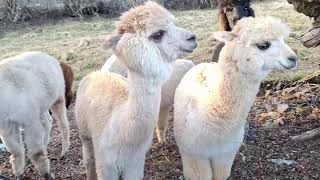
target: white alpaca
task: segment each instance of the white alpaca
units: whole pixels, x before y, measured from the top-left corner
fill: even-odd
[[[24,140],[28,149],[28,156],[41,176],[48,178],[50,173],[49,161],[46,148],[49,141],[49,135],[51,128],[52,119],[48,112],[49,108],[57,121],[62,133],[62,156],[66,152],[70,145],[69,138],[69,124],[66,117],[66,112],[64,96],[65,87],[63,74],[58,61],[54,58],[44,53],[38,52],[26,52],[17,56],[0,61],[0,95],[1,99],[0,110],[0,136],[2,140],[11,154],[11,162],[14,173],[19,180],[22,176],[25,164],[25,156],[24,143],[21,135],[20,128],[24,129]]]
[[[284,42],[284,38],[288,36],[289,32],[288,28],[278,19],[271,17],[259,18],[245,18],[239,21],[232,32],[219,32],[215,33],[215,38],[226,43],[221,52],[218,63],[206,63],[200,64],[191,69],[184,77],[176,90],[174,106],[174,132],[176,141],[182,158],[184,175],[187,180],[195,180],[199,179],[204,180],[223,180],[229,177],[234,158],[243,140],[244,134],[244,125],[250,109],[253,104],[261,82],[266,76],[270,72],[274,69],[290,69],[296,67],[296,55],[288,45]]]
[[[167,129],[168,125],[168,116],[170,108],[173,104],[174,100],[174,96],[176,88],[180,82],[183,77],[187,72],[190,69],[195,65],[192,61],[183,59],[179,59],[171,63],[172,67],[172,72],[170,78],[162,85],[161,92],[161,98],[159,114],[157,123],[156,127],[156,131],[158,142],[162,143],[166,141],[165,137],[165,133]],[[112,55],[105,63],[100,70],[108,72],[113,72],[121,75],[125,77],[127,77],[127,68],[124,67],[119,61],[115,55]]]
[[[167,17],[173,15],[166,13],[157,13],[158,7],[157,3],[147,2],[145,5],[132,9],[121,17],[117,29],[117,34],[130,33],[135,33],[147,38],[151,37],[156,38],[165,33],[165,39],[157,44],[157,46],[164,51],[170,52],[170,56],[173,56],[175,59],[189,55],[197,46],[196,38],[195,34],[182,28],[175,26],[174,22]],[[167,128],[168,120],[167,118],[170,106],[173,104],[175,89],[186,72],[194,66],[194,62],[187,60],[178,60],[172,63],[173,70],[172,75],[162,88],[161,97],[161,106],[156,130],[159,143],[165,141],[165,132]],[[112,55],[105,63],[100,70],[118,73],[127,78],[127,68],[123,66],[120,61],[118,61],[116,56]],[[155,31],[162,28],[160,27],[165,24],[166,31]],[[185,41],[181,41],[182,38]]]
[[[159,113],[161,93],[161,85],[169,78],[171,70],[170,62],[174,61],[179,55],[186,53],[186,48],[193,50],[196,42],[189,39],[192,33],[184,29],[174,26],[174,18],[168,11],[152,1],[137,7],[124,14],[121,18],[126,19],[130,22],[122,24],[120,29],[126,28],[133,29],[137,26],[146,27],[150,24],[155,23],[157,24],[152,32],[130,33],[118,33],[123,36],[120,40],[115,38],[111,39],[115,45],[114,52],[118,59],[128,70],[128,79],[114,73],[99,71],[86,76],[80,83],[76,98],[76,119],[78,124],[80,136],[83,144],[83,153],[84,163],[87,168],[87,179],[96,179],[97,174],[99,179],[118,179],[120,175],[125,179],[142,179],[146,152],[150,146],[152,141],[154,127]],[[172,36],[177,31],[181,31],[184,36]],[[109,42],[107,47],[111,46]]]
[[[100,71],[92,73],[82,79],[79,85],[76,102],[76,118],[83,143],[84,161],[87,166],[87,179],[95,179],[95,170],[99,179],[117,179],[122,175],[124,179],[142,179],[143,173],[145,154],[151,143],[153,131],[159,110],[160,102],[161,85],[169,77],[171,69],[169,63],[172,59],[163,59],[162,54],[151,41],[138,35],[128,34],[124,34],[117,44],[114,50],[119,60],[125,63],[129,70],[128,75],[128,80],[117,74]],[[146,48],[149,50],[142,53],[136,53]],[[94,158],[96,163],[96,171],[94,167]]]

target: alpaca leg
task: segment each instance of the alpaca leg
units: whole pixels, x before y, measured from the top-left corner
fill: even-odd
[[[97,178],[95,163],[94,150],[93,144],[91,139],[87,138],[88,137],[81,136],[82,143],[83,155],[83,161],[86,168],[86,170],[87,180],[96,180]]]
[[[7,130],[2,137],[2,140],[5,145],[7,149],[11,154],[10,159],[10,163],[11,161],[13,171],[16,177],[21,178],[24,170],[25,164],[25,154],[24,145],[22,139],[21,133],[18,125],[14,125],[8,129]]]
[[[211,165],[209,160],[204,159],[200,159],[196,157],[187,155],[188,154],[181,153],[181,155],[183,166],[183,170],[184,176],[186,180],[212,180],[212,170]]]
[[[55,120],[57,120],[58,125],[61,131],[62,137],[62,158],[69,148],[70,144],[70,136],[69,127],[69,123],[66,116],[66,110],[64,97],[62,96],[50,109],[52,113]]]
[[[43,141],[46,146],[47,147],[49,143],[51,129],[52,127],[52,122],[53,122],[52,118],[49,113],[49,111],[45,112],[41,117],[41,122],[44,128],[44,137]]]
[[[132,163],[124,172],[123,176],[123,180],[142,180],[144,175],[144,169],[145,157],[143,157],[134,162],[136,163]]]
[[[38,123],[31,124],[33,125],[31,126],[25,127],[24,131],[25,133],[25,142],[27,146],[28,150],[28,157],[30,158],[36,169],[42,177],[48,177],[50,173],[49,172],[50,167],[49,164],[49,160],[47,156],[47,153],[46,146],[43,142],[43,137],[44,129],[39,121]]]
[[[98,180],[119,180],[120,175],[117,169],[112,165],[107,165],[103,166],[97,165],[97,172]]]
[[[212,160],[211,161],[213,172],[213,179],[218,180],[226,180],[230,175],[233,162],[235,155],[234,156],[230,155],[229,157],[222,157],[215,158]]]
[[[159,115],[158,120],[156,127],[157,138],[159,143],[162,143],[166,141],[165,137],[165,133],[167,129],[168,125],[168,123],[169,119],[168,121],[169,106],[164,106],[166,107],[160,107]]]

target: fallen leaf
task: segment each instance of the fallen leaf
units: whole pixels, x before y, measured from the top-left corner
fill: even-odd
[[[275,120],[273,122],[274,125],[279,126],[284,125],[284,122],[282,117],[281,117],[279,118],[278,118]]]
[[[300,107],[296,107],[295,111],[297,111],[295,112],[303,116],[307,116],[309,113],[307,110]]]
[[[264,97],[266,98],[270,96],[272,93],[272,91],[271,90],[267,90]]]
[[[280,117],[282,115],[278,112],[269,112],[268,115],[270,118],[275,119]]]
[[[284,103],[280,104],[278,104],[277,109],[277,110],[279,113],[283,113],[289,108],[288,104]]]
[[[265,104],[265,107],[267,111],[272,111],[273,108],[272,107],[270,104]]]

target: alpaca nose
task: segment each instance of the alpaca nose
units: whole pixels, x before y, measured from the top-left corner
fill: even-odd
[[[296,63],[297,61],[297,57],[295,56],[292,56],[288,57],[288,60],[291,62]]]
[[[187,41],[196,41],[196,35],[192,33],[192,34],[189,35],[187,39]]]

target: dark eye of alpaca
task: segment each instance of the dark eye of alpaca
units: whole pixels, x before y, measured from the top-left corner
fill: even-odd
[[[157,32],[152,34],[149,38],[153,41],[158,42],[160,42],[165,33],[165,32],[166,31],[161,30],[157,31]]]
[[[231,13],[233,10],[233,8],[231,7],[226,7],[226,11],[225,9],[226,13]]]
[[[258,49],[263,50],[267,50],[271,45],[271,43],[267,41],[266,42],[260,43],[256,45],[258,48]]]
[[[247,6],[245,7],[244,7],[243,11],[248,11],[249,8]]]

